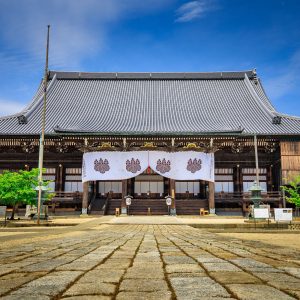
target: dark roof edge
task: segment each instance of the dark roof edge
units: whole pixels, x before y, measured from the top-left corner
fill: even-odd
[[[75,72],[53,71],[49,72],[50,79],[56,75],[57,79],[91,79],[89,80],[98,79],[132,79],[130,80],[139,79],[168,79],[172,80],[179,79],[244,79],[246,73],[249,78],[252,78],[256,76],[256,70],[247,70],[245,71],[238,71],[216,72],[152,72],[90,72]]]

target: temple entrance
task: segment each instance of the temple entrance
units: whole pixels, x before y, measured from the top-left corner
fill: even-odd
[[[133,194],[134,198],[140,198],[144,199],[148,198],[155,199],[160,199],[164,197],[168,192],[166,189],[165,182],[169,179],[167,179],[160,175],[150,169],[145,171],[140,175],[136,176],[134,179],[134,190]]]

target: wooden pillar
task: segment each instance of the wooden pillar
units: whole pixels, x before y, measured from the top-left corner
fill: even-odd
[[[214,182],[209,182],[209,213],[211,214],[215,214],[215,186]]]
[[[273,191],[273,183],[272,174],[273,165],[270,165],[267,169],[267,191]]]
[[[206,188],[205,181],[201,180],[200,181],[200,197],[201,199],[205,199],[206,197]]]
[[[126,203],[125,196],[127,196],[127,180],[122,180],[122,193],[121,210],[121,214],[127,214],[127,208]]]
[[[87,215],[88,202],[89,190],[89,182],[84,182],[83,185],[83,189],[82,206],[82,215]]]
[[[176,215],[176,208],[175,191],[175,181],[174,179],[170,179],[169,188],[169,192],[172,198],[172,203],[170,209],[170,214],[172,215]]]
[[[65,169],[63,165],[60,165],[60,173],[59,184],[60,188],[59,186],[59,191],[64,191],[65,187]]]
[[[238,164],[237,166],[233,168],[233,176],[234,188],[234,192],[241,192],[240,179],[240,168]]]

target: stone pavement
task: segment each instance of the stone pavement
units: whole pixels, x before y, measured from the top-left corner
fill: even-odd
[[[27,233],[26,240],[22,239],[22,243],[18,243],[18,234],[13,242],[0,234],[0,291],[1,299],[121,299],[139,300],[144,299],[209,299],[213,300],[224,299],[270,299],[275,300],[300,299],[300,254],[294,249],[244,241],[216,235],[207,231],[193,228],[186,225],[166,225],[130,224],[126,225],[100,224],[102,222],[92,221],[75,227],[45,231],[39,235]]]

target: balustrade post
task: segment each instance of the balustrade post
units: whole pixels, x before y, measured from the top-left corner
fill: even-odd
[[[89,182],[84,182],[83,184],[83,188],[82,205],[82,214],[80,215],[85,216],[86,216],[88,212],[87,211],[88,205],[89,189]]]
[[[209,182],[209,213],[211,214],[215,214],[215,186],[214,182]]]

